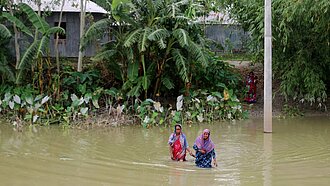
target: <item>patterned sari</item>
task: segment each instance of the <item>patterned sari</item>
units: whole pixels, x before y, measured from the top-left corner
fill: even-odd
[[[186,154],[186,150],[188,146],[187,139],[186,141],[186,137],[181,131],[179,135],[176,134],[176,132],[173,132],[170,136],[168,142],[169,146],[170,144],[172,148],[172,152],[173,160],[181,161],[180,160],[186,161],[185,160]]]
[[[215,147],[210,137],[210,131],[207,129],[205,129],[201,135],[196,138],[195,143],[193,147],[194,150],[196,150],[196,156],[195,163],[198,167],[205,168],[211,168],[212,166],[212,161],[213,157],[215,160],[216,156],[214,149]],[[204,140],[203,134],[206,132],[209,133],[209,137],[208,140]],[[203,154],[198,150],[206,150],[204,151],[207,153]]]

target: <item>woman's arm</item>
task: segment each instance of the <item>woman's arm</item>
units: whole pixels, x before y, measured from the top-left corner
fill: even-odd
[[[193,147],[197,154],[197,152],[200,152],[201,154],[205,154],[207,152],[205,150],[201,149],[198,148],[197,145],[194,145]]]
[[[174,160],[173,153],[173,149],[171,144],[169,144],[169,151],[171,159]]]
[[[189,149],[191,148],[187,147],[186,150],[191,156],[196,157],[194,153],[193,155],[193,152]]]
[[[215,150],[213,149],[211,153],[212,153],[213,163],[213,164],[216,168],[218,165],[217,163]]]

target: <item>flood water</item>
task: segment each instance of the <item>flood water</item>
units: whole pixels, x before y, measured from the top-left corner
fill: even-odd
[[[211,129],[211,137],[216,146],[218,168],[204,169],[195,167],[192,156],[187,157],[188,161],[184,162],[175,162],[169,159],[167,140],[173,128],[155,127],[147,130],[139,126],[125,126],[113,128],[83,130],[63,129],[57,126],[30,128],[26,128],[21,132],[15,132],[9,123],[0,123],[0,185],[139,185],[292,185],[330,185],[330,117],[309,117],[283,120],[273,119],[273,134],[263,134],[263,119],[246,120],[233,123],[197,124],[190,126],[184,125],[183,130],[191,147],[196,137],[206,128]]]

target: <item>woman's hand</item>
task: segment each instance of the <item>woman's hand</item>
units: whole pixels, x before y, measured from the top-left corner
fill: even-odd
[[[190,150],[189,152],[190,156],[194,157],[195,159],[196,157]]]
[[[214,159],[213,163],[216,168],[218,165],[216,159]]]
[[[207,153],[206,152],[206,151],[202,149],[198,151],[201,152],[203,154]]]

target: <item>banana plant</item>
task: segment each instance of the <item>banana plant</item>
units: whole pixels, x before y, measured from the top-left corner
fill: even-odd
[[[11,33],[7,27],[5,25],[1,24],[0,25],[0,75],[1,73],[0,77],[3,83],[5,80],[12,81],[12,83],[15,79],[15,77],[12,69],[7,58],[9,52],[7,47],[10,39],[11,37]]]
[[[50,38],[51,35],[57,33],[64,34],[65,32],[64,28],[58,27],[50,27],[48,23],[45,20],[45,19],[40,16],[35,12],[33,10],[30,6],[24,3],[20,3],[19,5],[18,3],[18,8],[27,15],[28,20],[32,23],[33,27],[37,30],[38,34],[35,34],[34,40],[31,44],[26,50],[22,57],[18,67],[19,70],[16,79],[16,84],[18,84],[22,83],[22,77],[26,70],[30,68],[35,65],[36,65],[34,62],[39,60],[39,62],[44,55],[45,49],[48,46]]]
[[[189,18],[185,16],[186,7],[190,5],[188,1],[169,0],[169,1],[162,0],[158,1],[147,0],[145,1],[134,1],[127,3],[123,2],[111,8],[114,10],[109,18],[98,21],[87,30],[84,39],[84,44],[107,31],[111,28],[111,33],[115,39],[106,45],[101,53],[99,53],[95,59],[117,64],[111,66],[114,73],[121,72],[121,79],[124,85],[122,88],[127,91],[127,96],[133,96],[138,97],[143,91],[147,95],[148,90],[152,88],[154,97],[161,91],[173,89],[175,87],[174,82],[183,81],[183,85],[192,81],[192,67],[196,64],[200,64],[205,68],[208,64],[208,57],[204,50],[205,44],[202,34],[199,30],[198,25]],[[126,11],[128,7],[130,11]]]

